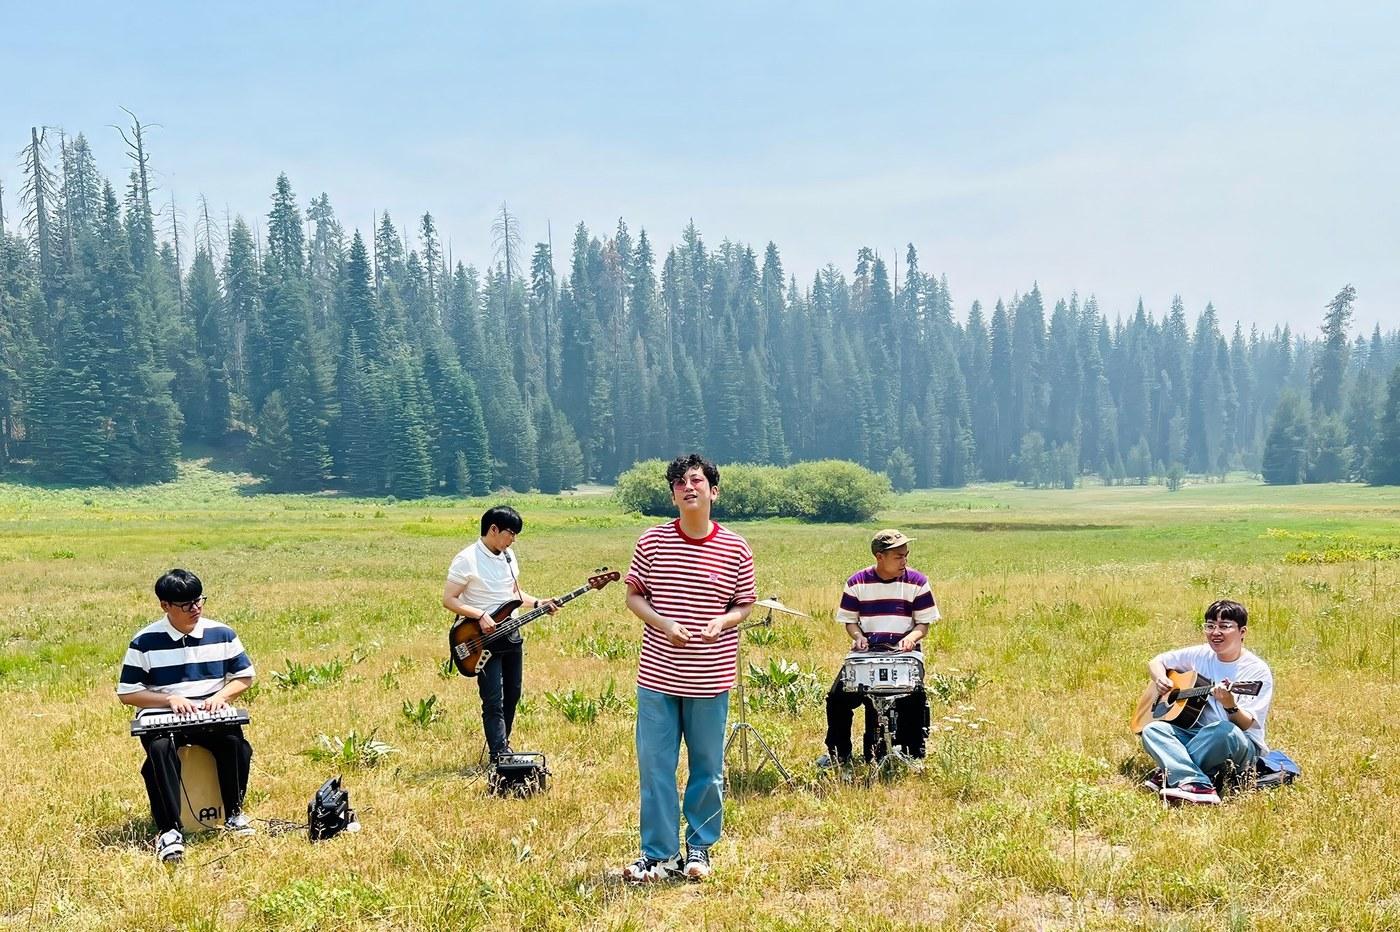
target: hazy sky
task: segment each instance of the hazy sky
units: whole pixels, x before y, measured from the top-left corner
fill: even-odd
[[[368,229],[374,211],[389,210],[401,227],[430,209],[459,259],[489,262],[491,212],[506,199],[532,243],[552,224],[562,269],[575,223],[609,234],[620,215],[665,250],[691,217],[712,246],[725,238],[779,246],[786,268],[805,283],[827,261],[849,271],[862,244],[890,258],[914,241],[924,270],[947,273],[960,316],[974,298],[989,304],[1038,282],[1048,298],[1095,292],[1107,313],[1131,312],[1139,296],[1159,314],[1179,292],[1192,317],[1211,300],[1225,322],[1284,323],[1315,332],[1323,304],[1348,281],[1358,289],[1357,326],[1400,327],[1400,6],[1382,3],[1107,3],[925,4],[526,2],[485,7],[450,4],[7,3],[0,7],[0,152],[18,153],[34,123],[85,132],[113,182],[124,179],[120,140],[108,124],[125,121],[122,105],[158,126],[148,141],[164,199],[173,191],[191,218],[196,194],[262,222],[277,173],[287,171],[302,202],[325,190],[346,226]],[[16,157],[0,160],[9,217],[20,178]]]

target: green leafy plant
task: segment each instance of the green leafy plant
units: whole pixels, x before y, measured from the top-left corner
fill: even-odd
[[[419,727],[425,727],[441,719],[443,714],[442,708],[438,703],[438,697],[434,694],[426,698],[420,699],[415,702],[408,700],[403,700],[401,707],[401,713],[407,721]]]
[[[932,671],[925,676],[925,689],[928,694],[949,705],[965,701],[984,682],[977,670],[964,673],[954,670],[947,671]]]
[[[295,689],[305,687],[318,687],[337,682],[343,677],[345,670],[345,662],[336,658],[321,664],[303,664],[290,660],[286,660],[286,669],[282,671],[272,670],[272,679],[280,689]]]
[[[750,663],[746,675],[746,704],[753,709],[776,709],[796,716],[806,709],[818,705],[823,699],[825,692],[815,671],[804,671],[795,661],[773,658],[763,667]]]
[[[373,767],[389,754],[396,753],[397,749],[375,738],[374,731],[364,736],[353,730],[345,736],[319,734],[316,745],[306,752],[307,756],[319,762],[357,768]]]

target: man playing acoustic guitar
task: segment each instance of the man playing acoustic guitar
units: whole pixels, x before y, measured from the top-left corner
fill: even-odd
[[[1247,609],[1237,601],[1219,600],[1209,605],[1204,616],[1205,644],[1179,648],[1155,656],[1148,664],[1151,686],[1162,697],[1176,688],[1167,671],[1195,672],[1213,682],[1208,701],[1198,720],[1188,729],[1166,721],[1152,721],[1140,731],[1144,748],[1161,768],[1155,778],[1149,778],[1148,785],[1159,792],[1164,800],[1213,805],[1221,803],[1215,783],[1249,771],[1268,750],[1265,740],[1265,725],[1272,698],[1273,678],[1269,666],[1255,654],[1243,647],[1247,622]],[[1231,693],[1230,684],[1256,680],[1260,684],[1256,695]]]
[[[544,607],[552,615],[558,608],[551,600],[540,599],[521,590],[518,582],[519,566],[511,546],[523,527],[523,519],[511,506],[495,506],[485,512],[480,519],[480,539],[456,554],[448,571],[442,602],[443,606],[460,616],[477,621],[483,635],[490,635],[498,626],[491,613],[505,602],[520,599],[527,608]],[[481,668],[477,678],[482,705],[482,720],[491,760],[510,752],[509,740],[516,708],[522,692],[523,670],[523,643],[519,631],[491,642],[491,656]]]

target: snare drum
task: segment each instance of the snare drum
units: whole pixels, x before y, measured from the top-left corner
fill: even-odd
[[[924,667],[922,656],[915,652],[884,653],[874,652],[849,652],[839,674],[842,691],[849,692],[899,696],[908,694],[923,687]]]

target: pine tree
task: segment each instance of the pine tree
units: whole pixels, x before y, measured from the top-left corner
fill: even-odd
[[[1378,414],[1376,381],[1369,367],[1359,370],[1350,392],[1346,420],[1347,443],[1349,448],[1349,461],[1348,476],[1357,481],[1368,475],[1372,448],[1375,444]]]
[[[1392,371],[1388,381],[1386,399],[1380,418],[1376,441],[1371,451],[1368,481],[1376,485],[1400,485],[1400,363]]]
[[[1342,392],[1346,373],[1348,346],[1346,329],[1351,317],[1356,291],[1349,283],[1328,304],[1322,330],[1322,346],[1313,363],[1310,380],[1312,407],[1322,415],[1338,415],[1342,409]]]
[[[1274,414],[1268,433],[1263,454],[1261,471],[1264,481],[1269,484],[1298,484],[1305,480],[1307,472],[1307,459],[1309,447],[1309,432],[1305,413],[1297,396],[1290,391],[1284,394]]]

